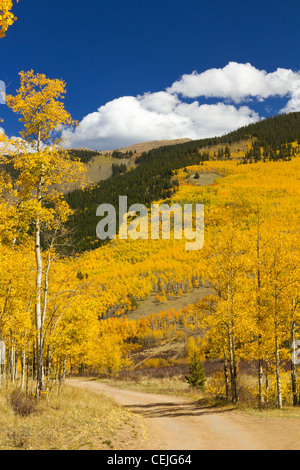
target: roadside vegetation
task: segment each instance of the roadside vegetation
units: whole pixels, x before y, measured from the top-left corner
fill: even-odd
[[[59,392],[55,391],[37,403],[35,399],[26,397],[24,393],[11,387],[3,388],[0,392],[0,450],[105,450],[133,448],[138,447],[142,441],[144,434],[144,429],[139,418],[120,407],[104,396],[88,391],[64,385]]]

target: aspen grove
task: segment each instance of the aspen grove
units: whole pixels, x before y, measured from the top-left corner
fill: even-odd
[[[31,71],[20,71],[20,85],[15,95],[6,96],[6,104],[19,118],[22,125],[21,138],[11,138],[0,132],[0,341],[1,347],[0,388],[10,383],[39,398],[61,383],[66,374],[104,373],[110,376],[141,366],[135,359],[135,352],[163,343],[180,342],[186,349],[181,358],[186,365],[196,355],[205,364],[208,360],[222,366],[206,380],[205,390],[213,396],[237,403],[246,391],[258,407],[300,405],[299,376],[296,345],[300,337],[300,250],[299,246],[300,190],[299,113],[252,125],[224,137],[179,145],[142,154],[135,161],[137,168],[111,177],[107,182],[85,189],[86,164],[63,144],[61,129],[78,125],[65,108],[66,83]],[[102,188],[109,194],[117,194],[119,188],[144,197],[143,203],[205,204],[205,239],[203,249],[186,251],[186,239],[177,240],[173,233],[170,240],[119,239],[109,240],[101,246],[96,244],[96,212],[90,208],[106,201],[96,199]],[[11,0],[0,0],[0,38],[15,21]],[[202,298],[181,309],[165,308],[165,304],[197,290],[203,293]],[[134,317],[135,309],[151,296],[162,311]],[[253,381],[245,385],[241,366],[246,363],[251,366]],[[83,239],[79,250],[76,222],[81,221]],[[148,364],[154,368],[160,365],[159,359],[149,353]],[[214,175],[214,183],[201,185],[201,176]]]

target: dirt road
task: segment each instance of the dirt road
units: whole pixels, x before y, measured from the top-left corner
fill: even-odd
[[[153,394],[115,388],[99,382],[73,379],[67,381],[68,385],[84,388],[97,393],[105,394],[121,405],[143,417],[145,425],[148,430],[149,440],[144,444],[143,449],[148,450],[300,450],[300,420],[295,418],[279,418],[252,416],[245,413],[232,410],[209,407],[203,402],[191,402],[185,399],[171,396]]]

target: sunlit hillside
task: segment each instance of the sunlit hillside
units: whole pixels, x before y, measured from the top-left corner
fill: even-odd
[[[56,225],[49,225],[49,238],[43,238],[42,261],[45,267],[45,287],[41,305],[43,309],[43,340],[45,384],[69,373],[94,373],[106,376],[121,376],[132,371],[157,371],[165,367],[183,380],[195,351],[206,367],[208,391],[236,402],[245,368],[257,362],[260,374],[251,372],[247,396],[251,401],[256,396],[258,387],[261,401],[288,403],[296,399],[291,386],[297,382],[297,375],[294,369],[290,383],[285,367],[291,367],[291,340],[298,332],[298,298],[300,282],[298,233],[300,210],[300,160],[298,140],[265,147],[262,143],[265,137],[248,138],[242,133],[243,140],[234,140],[229,136],[214,141],[192,142],[152,150],[138,157],[135,168],[104,180],[90,190],[69,193],[65,198],[75,210],[72,229],[79,229],[80,243],[74,242],[71,252],[68,245],[72,242],[58,218]],[[35,252],[30,246],[30,230],[23,226],[23,244],[4,243],[0,246],[1,264],[7,267],[1,274],[1,324],[9,358],[14,357],[16,366],[7,372],[13,381],[20,374],[23,387],[31,387],[30,373],[35,362],[35,327],[32,323],[32,286],[35,276]],[[102,202],[110,202],[118,209],[119,195],[128,195],[128,211],[132,203],[143,203],[148,211],[149,223],[153,203],[175,205],[184,212],[184,204],[192,204],[194,209],[192,230],[197,230],[196,204],[204,205],[204,246],[200,249],[188,249],[184,231],[181,237],[175,236],[172,219],[170,239],[162,239],[163,225],[157,239],[151,239],[149,229],[147,238],[141,239],[140,225],[135,226],[135,238],[120,239],[117,231],[115,238],[97,246],[96,227],[100,219],[96,217],[96,208]],[[65,201],[58,200],[59,217],[67,221]],[[8,215],[2,232],[9,236]],[[81,165],[91,155],[82,153]],[[54,200],[50,199],[46,210],[51,211]],[[52,218],[45,212],[45,224]],[[135,216],[127,218],[130,225],[134,222]],[[280,379],[283,387],[274,387]]]
[[[221,324],[226,330],[230,322],[237,346],[235,353],[237,361],[256,359],[259,347],[264,361],[269,357],[269,368],[275,366],[275,357],[269,356],[276,327],[281,342],[290,337],[292,315],[298,315],[288,304],[288,291],[291,301],[297,293],[296,264],[298,254],[299,188],[300,160],[297,155],[290,162],[261,162],[254,164],[242,164],[236,160],[224,161],[210,161],[178,171],[179,188],[168,203],[181,203],[200,202],[205,204],[205,244],[202,250],[192,252],[186,251],[184,241],[151,240],[115,240],[104,247],[80,256],[77,261],[83,271],[92,281],[99,314],[113,317],[100,323],[103,337],[114,332],[119,338],[123,337],[125,350],[131,344],[134,352],[137,346],[151,347],[143,362],[155,354],[154,346],[166,341],[178,340],[182,347],[176,348],[169,366],[189,353],[189,348],[195,347],[208,357],[222,357],[222,341],[227,343],[226,334],[222,340]],[[207,292],[201,290],[202,300],[180,311],[172,310],[172,296],[187,295],[201,286],[207,286]],[[142,300],[151,294],[155,293],[156,301],[168,306],[168,310],[163,313],[142,318]],[[272,312],[272,299],[277,286],[273,277],[278,268],[279,272],[278,284],[281,290],[277,300],[280,307],[280,329]],[[207,186],[199,186],[194,176],[195,172],[218,175],[214,183]],[[260,314],[257,310],[257,269],[260,269],[261,283],[261,298],[265,298]],[[266,344],[256,344],[256,328],[262,329]],[[141,303],[139,319],[130,320],[130,313]],[[229,281],[222,277],[228,269],[233,269],[236,278]],[[280,350],[281,360],[288,360],[289,350],[282,345]],[[258,230],[261,247],[261,261],[257,259]],[[223,319],[223,310],[230,301],[230,309]],[[256,315],[261,315],[264,320],[258,324]],[[203,339],[207,336],[213,347]],[[157,365],[166,363],[157,359]],[[215,331],[216,321],[220,329]],[[226,291],[232,289],[228,298]],[[218,274],[220,268],[225,272]],[[290,280],[285,283],[286,275]]]

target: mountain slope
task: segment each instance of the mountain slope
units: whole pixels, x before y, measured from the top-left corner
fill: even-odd
[[[219,159],[230,158],[230,152],[237,147],[236,143],[242,143],[238,153],[239,160],[244,161],[254,142],[257,147],[264,147],[272,150],[272,159],[281,159],[280,150],[282,145],[291,142],[298,142],[300,138],[300,113],[292,113],[287,115],[277,116],[239,129],[221,137],[192,141],[170,146],[163,146],[143,153],[135,159],[137,166],[123,174],[118,174],[100,183],[90,190],[84,191],[76,190],[68,194],[66,198],[71,207],[75,212],[68,225],[75,233],[76,251],[96,248],[102,244],[96,237],[95,231],[98,221],[96,217],[96,208],[103,203],[108,203],[118,208],[119,196],[128,196],[128,205],[139,202],[149,207],[152,201],[169,198],[176,189],[176,171],[187,166],[197,165],[201,162],[213,159]],[[222,152],[216,153],[217,147],[222,148]],[[254,160],[259,159],[256,154]]]
[[[115,149],[122,153],[135,152],[138,154],[140,153],[147,152],[150,150],[161,147],[182,144],[180,143],[185,143],[190,141],[193,139],[185,138],[179,138],[181,139],[163,140],[151,141],[147,142],[139,143],[126,147],[118,149]],[[111,153],[111,151],[106,151],[102,153]]]

